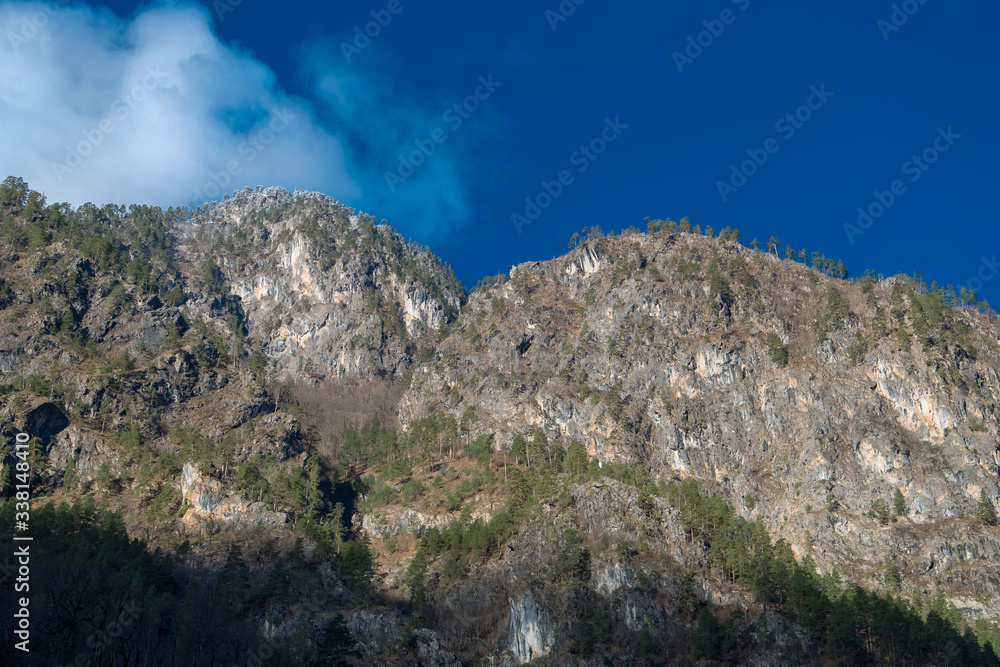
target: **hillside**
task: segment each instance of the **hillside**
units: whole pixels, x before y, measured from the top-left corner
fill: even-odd
[[[561,259],[516,266],[509,281],[476,292],[437,348],[439,363],[417,366],[413,387],[402,396],[400,412],[404,425],[430,412],[473,415],[472,437],[490,432],[500,444],[540,427],[549,440],[583,443],[591,457],[633,465],[654,479],[694,477],[708,481],[749,519],[762,518],[772,534],[786,538],[798,556],[811,554],[822,571],[838,570],[861,582],[878,573],[887,554],[898,554],[908,593],[946,583],[970,613],[995,615],[999,609],[996,529],[977,526],[974,518],[983,489],[994,504],[998,497],[997,393],[1000,388],[998,319],[969,308],[956,308],[908,277],[840,281],[795,261],[745,248],[737,243],[688,234],[625,235],[588,242]],[[890,508],[898,488],[907,510],[887,527],[867,516],[879,502]]]
[[[997,503],[1000,319],[972,297],[904,276],[845,279],[843,268],[821,257],[812,265],[745,247],[731,229],[716,238],[663,222],[605,237],[593,227],[560,259],[522,264],[467,293],[442,260],[374,219],[317,193],[250,188],[196,210],[52,205],[12,177],[0,186],[0,412],[5,447],[1,494],[13,497],[14,435],[31,434],[36,633],[31,663],[154,664],[710,664],[998,664],[992,642],[1000,646]],[[6,556],[1,604],[13,609],[13,560]],[[12,534],[14,502],[3,503],[5,542]],[[4,661],[12,657],[13,637],[5,626]]]

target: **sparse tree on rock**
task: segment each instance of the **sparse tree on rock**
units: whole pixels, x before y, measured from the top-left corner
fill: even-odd
[[[977,509],[977,517],[983,524],[993,526],[997,525],[997,515],[993,503],[986,490],[982,488],[979,503]]]
[[[900,489],[896,488],[894,492],[893,497],[893,511],[896,516],[901,516],[907,514],[907,509],[904,498]]]

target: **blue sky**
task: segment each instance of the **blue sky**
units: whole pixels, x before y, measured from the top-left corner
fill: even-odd
[[[66,111],[52,122],[74,126],[72,137],[42,151],[40,141],[12,149],[28,120],[2,107],[0,170],[15,170],[55,199],[77,200],[86,186],[97,190],[93,197],[191,204],[217,174],[234,158],[238,168],[225,189],[260,184],[321,190],[387,220],[407,236],[432,246],[468,285],[517,263],[562,254],[572,233],[595,223],[606,230],[643,225],[644,216],[687,218],[703,226],[739,228],[745,242],[769,237],[843,260],[855,275],[870,267],[885,274],[920,271],[930,280],[974,287],[995,306],[1000,302],[999,234],[996,226],[999,131],[995,122],[998,6],[927,1],[810,3],[717,0],[681,3],[534,2],[478,3],[412,0],[326,3],[292,0],[279,6],[252,0],[218,0],[193,13],[189,4],[150,6],[123,2],[64,6],[59,12],[77,11],[78,23],[54,18],[38,30],[89,31],[94,49],[125,73],[156,58],[179,65],[149,98],[163,101],[137,110],[78,171],[54,180],[52,163],[67,159],[63,148],[100,120],[125,74],[100,96],[87,91],[109,83],[58,69],[44,51],[61,48],[41,35],[16,46],[20,72],[47,63],[33,78],[73,81],[71,91],[37,98]],[[252,164],[240,149],[283,108],[296,118]],[[7,35],[23,29],[17,3],[0,2],[0,26]],[[196,34],[197,49],[163,55]],[[112,163],[129,165],[128,178],[115,178]],[[213,64],[199,69],[191,65],[195,51]],[[866,228],[857,225],[860,207],[873,215]],[[512,222],[529,209],[531,225]],[[171,37],[168,47],[156,33],[159,25]],[[547,206],[532,211],[525,198]],[[227,147],[213,153],[205,144]]]

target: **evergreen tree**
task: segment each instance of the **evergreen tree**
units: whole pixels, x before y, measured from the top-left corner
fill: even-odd
[[[515,457],[516,461],[520,463],[525,461],[527,457],[527,443],[523,436],[518,435],[513,438],[510,449],[510,454]]]
[[[118,485],[118,481],[111,473],[109,464],[106,460],[99,468],[95,476],[95,483],[99,489],[107,493],[114,493],[117,489]]]
[[[997,515],[993,503],[985,489],[982,489],[977,509],[977,517],[983,524],[992,526],[997,525]]]
[[[348,541],[341,546],[339,564],[339,572],[342,579],[349,589],[357,593],[366,593],[372,589],[375,572],[375,558],[367,543],[363,541]]]
[[[787,365],[788,361],[788,353],[779,336],[776,333],[772,332],[766,336],[765,341],[768,348],[768,354],[772,361],[778,366],[783,367]]]
[[[269,599],[276,600],[280,600],[284,595],[287,590],[289,574],[284,564],[283,560],[278,560],[269,573],[265,585],[264,594]]]
[[[423,604],[427,601],[426,592],[426,576],[428,568],[427,555],[427,548],[422,544],[407,569],[405,581],[410,590],[410,601],[415,604]]]
[[[891,555],[887,555],[885,560],[884,575],[884,582],[893,592],[897,592],[901,589],[902,577],[900,571],[894,559]]]
[[[544,432],[541,428],[536,428],[529,449],[529,463],[535,466],[545,463],[548,459],[549,449],[549,442]]]
[[[238,547],[234,545],[229,548],[226,562],[220,573],[217,585],[217,593],[232,606],[239,607],[245,599],[249,591],[250,581],[249,569]]]
[[[61,320],[60,331],[65,334],[71,333],[76,328],[76,321],[72,308],[66,310]]]
[[[77,490],[78,484],[78,480],[76,472],[76,466],[74,458],[69,458],[63,476],[63,486],[66,490],[71,491]]]
[[[709,658],[715,660],[726,660],[733,649],[734,645],[729,626],[720,624],[709,606],[705,606],[701,611],[698,617],[697,628],[692,634],[690,640],[693,651],[696,658]]]
[[[574,440],[570,445],[565,461],[565,471],[577,480],[582,480],[586,474],[588,466],[588,457],[587,452],[583,444],[578,441]]]
[[[901,516],[907,513],[907,509],[904,497],[900,489],[894,489],[893,500],[893,511],[896,516]]]
[[[889,525],[890,517],[886,502],[880,498],[872,502],[871,507],[867,513],[868,517],[879,522],[882,526]]]
[[[355,643],[348,629],[343,614],[337,613],[323,629],[322,636],[317,646],[317,653],[315,665],[332,666],[339,667],[354,664],[349,658],[357,657],[358,651],[354,648]]]

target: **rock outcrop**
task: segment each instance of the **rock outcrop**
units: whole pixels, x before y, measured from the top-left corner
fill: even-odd
[[[321,194],[272,188],[247,190],[195,213],[190,222],[180,225],[181,249],[195,263],[216,258],[240,304],[250,329],[281,372],[317,377],[402,377],[413,359],[414,344],[454,318],[466,295],[450,270],[424,248],[407,242],[388,226]]]
[[[183,517],[183,524],[190,531],[201,531],[209,521],[215,528],[246,529],[258,526],[267,526],[280,525],[287,522],[287,514],[283,512],[269,511],[263,503],[247,501],[241,494],[230,493],[219,481],[203,476],[192,463],[185,463],[181,479],[181,490],[183,502],[189,507]]]

